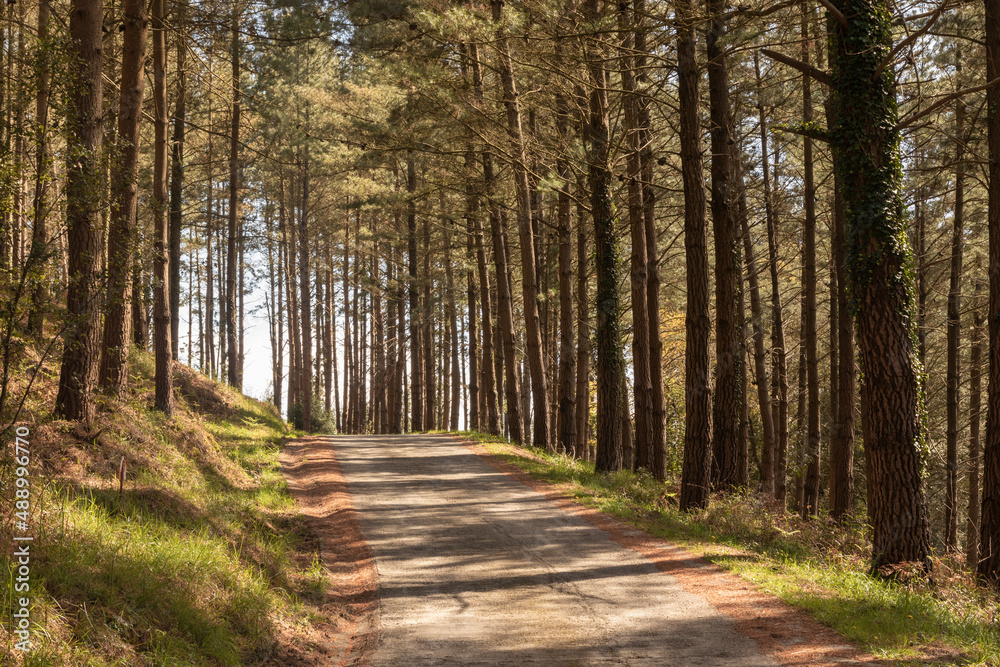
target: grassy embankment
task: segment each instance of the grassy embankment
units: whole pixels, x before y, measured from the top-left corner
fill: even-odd
[[[495,455],[529,473],[534,479],[558,485],[565,494],[649,533],[681,545],[813,615],[876,656],[903,665],[946,664],[1000,666],[1000,598],[974,583],[957,560],[936,558],[933,580],[910,576],[904,584],[875,578],[866,574],[870,544],[861,525],[838,527],[826,520],[804,521],[763,502],[755,494],[713,498],[709,509],[690,514],[680,512],[676,505],[677,481],[660,485],[648,475],[625,471],[614,474],[595,474],[593,464],[532,448],[519,448],[482,434],[468,433]]]
[[[9,624],[15,599],[10,592],[0,598],[0,664],[47,665],[255,665],[309,635],[311,625],[325,621],[319,610],[325,580],[314,539],[296,510],[277,465],[280,440],[292,434],[271,406],[247,398],[185,368],[175,367],[177,410],[172,418],[152,409],[152,357],[136,353],[132,365],[132,385],[123,401],[101,405],[97,421],[88,428],[50,417],[58,368],[47,366],[28,399],[22,423],[30,428],[31,531],[31,614],[33,651],[13,651]],[[3,507],[0,540],[11,545],[12,435],[2,455]],[[127,461],[127,481],[120,497],[116,477],[122,456]],[[8,550],[1,556],[11,591],[15,566]]]

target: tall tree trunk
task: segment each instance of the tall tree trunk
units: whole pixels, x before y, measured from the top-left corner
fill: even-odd
[[[575,386],[576,382],[576,360],[573,345],[574,326],[573,299],[572,230],[571,221],[570,167],[567,155],[570,138],[568,129],[569,121],[568,103],[564,94],[557,95],[558,131],[564,146],[557,159],[557,170],[562,184],[558,192],[557,217],[560,315],[560,336],[557,408],[558,412],[557,437],[557,450],[572,455],[577,452],[579,435],[577,431]]]
[[[275,282],[280,273],[279,267],[281,262],[280,245],[276,264],[274,254],[273,217],[268,215],[267,240],[269,279],[269,299],[265,302],[268,316],[272,363],[272,402],[279,411],[281,407],[282,343],[282,333],[280,329],[279,322],[282,316],[281,309],[277,305],[277,299],[280,292],[280,285]]]
[[[845,237],[846,222],[840,175],[834,172],[834,231],[833,238],[837,299],[837,352],[839,356],[837,367],[839,375],[837,383],[837,413],[834,417],[830,441],[830,515],[837,520],[843,520],[852,507],[854,492],[854,452],[856,361],[854,335],[854,319],[848,299],[847,252]],[[835,103],[831,97],[827,105],[828,127],[835,128],[837,124]]]
[[[506,417],[509,436],[516,443],[520,444],[523,440],[520,405],[520,388],[514,368],[515,362],[515,339],[507,254],[505,249],[506,239],[506,225],[497,196],[492,152],[484,147],[482,154],[484,193],[488,203],[496,281],[499,336],[494,336],[493,341],[500,339],[502,349],[496,350],[494,372],[499,402],[500,385],[504,383],[505,399],[504,413]],[[478,104],[483,105],[483,79],[477,45],[471,44],[470,51],[474,88]],[[489,287],[488,279],[483,281],[484,286]],[[484,326],[488,324],[484,315]]]
[[[425,430],[423,410],[424,406],[423,368],[421,356],[421,310],[419,300],[417,269],[416,190],[416,173],[412,154],[407,155],[407,191],[408,195],[407,236],[409,284],[408,288],[409,304],[409,319],[411,362],[410,378],[411,382],[412,413],[411,418],[412,430],[417,432]]]
[[[982,520],[980,534],[980,558],[977,571],[981,577],[1000,587],[1000,87],[993,86],[987,90],[987,126],[989,166],[988,199],[989,257],[988,263],[989,295],[987,318],[989,330],[989,360],[987,390],[988,401],[986,434],[983,453],[984,467],[982,494]],[[1000,76],[1000,0],[985,0],[986,81],[993,82]]]
[[[965,107],[960,99],[955,112],[957,145],[956,154],[955,199],[953,222],[949,292],[947,309],[947,436],[945,524],[945,544],[948,549],[953,551],[958,549],[958,474],[959,404],[960,365],[959,352],[961,333],[960,313],[964,234],[964,174],[963,155]],[[961,70],[960,53],[957,69]]]
[[[621,270],[615,216],[611,192],[611,175],[609,164],[610,128],[608,106],[608,82],[605,64],[606,50],[595,34],[588,45],[587,63],[591,79],[588,165],[592,215],[594,220],[597,285],[596,305],[597,309],[597,448],[595,461],[596,469],[601,472],[620,470],[623,464],[621,419],[624,375],[624,361],[619,323],[620,299],[618,284]],[[587,0],[584,7],[584,16],[594,30],[601,17],[598,0]]]
[[[966,563],[968,569],[975,571],[979,562],[980,526],[980,478],[981,458],[980,445],[982,344],[983,336],[983,322],[981,302],[982,280],[976,279],[974,297],[974,321],[970,338],[971,343],[969,380],[968,503],[968,513],[966,533]],[[981,275],[981,267],[977,267],[976,275]]]
[[[405,415],[407,414],[406,401],[406,366],[405,359],[406,355],[405,338],[405,303],[403,297],[403,282],[401,278],[402,268],[402,249],[397,246],[394,250],[394,256],[393,263],[395,268],[397,281],[396,304],[397,339],[395,357],[395,375],[393,381],[395,392],[393,411],[391,418],[393,433],[403,433],[407,427]],[[399,223],[395,227],[400,228]]]
[[[174,20],[177,60],[177,94],[173,126],[170,190],[169,228],[170,278],[170,303],[172,334],[171,338],[173,359],[178,360],[180,309],[180,261],[182,226],[182,194],[184,173],[183,154],[185,135],[186,95],[187,81],[186,64],[187,45],[185,31],[186,1],[177,2]]]
[[[634,67],[637,74],[637,124],[642,184],[642,194],[647,256],[647,306],[649,325],[649,363],[651,388],[650,403],[652,414],[652,429],[651,442],[654,478],[662,482],[666,476],[666,409],[662,365],[662,344],[660,328],[660,293],[659,260],[655,208],[655,192],[653,182],[653,161],[646,54],[647,50],[646,27],[647,13],[644,0],[634,0],[634,14],[636,18]]]
[[[504,3],[500,0],[491,0],[492,16],[497,26],[497,38],[496,45],[499,61],[499,73],[503,91],[503,99],[507,117],[507,127],[511,145],[512,164],[517,202],[517,219],[520,245],[525,343],[525,350],[530,372],[533,413],[532,445],[548,448],[552,445],[549,433],[549,396],[539,316],[538,295],[530,194],[518,96],[506,31],[502,24],[501,9]]]
[[[641,147],[638,126],[638,99],[633,68],[634,35],[631,23],[636,19],[629,10],[628,3],[619,3],[618,28],[622,36],[620,60],[627,151],[626,158],[628,185],[628,211],[631,236],[630,276],[633,331],[632,350],[633,372],[633,389],[635,412],[634,455],[633,468],[653,471],[652,445],[653,429],[652,387],[650,377],[650,349],[649,336],[647,255],[640,152]]]
[[[241,389],[239,376],[236,315],[237,303],[236,287],[237,283],[237,237],[240,208],[239,189],[239,140],[241,105],[239,31],[239,15],[234,1],[231,29],[232,98],[229,167],[229,208],[226,271],[226,327],[228,362],[228,385]]]
[[[683,511],[707,507],[711,483],[712,457],[712,396],[709,343],[711,332],[706,207],[700,136],[697,57],[691,0],[678,0],[677,42],[680,119],[680,141],[685,210],[685,242],[687,294],[685,360],[685,427],[680,506]]]
[[[301,201],[299,225],[299,276],[301,320],[300,324],[303,356],[300,381],[302,389],[303,423],[303,430],[307,432],[312,430],[311,414],[312,410],[312,332],[311,265],[309,251],[310,238],[308,228],[309,206],[308,198],[309,192],[309,156],[307,150],[303,156]],[[305,119],[308,123],[308,112]]]
[[[483,409],[480,419],[485,419],[485,430],[492,435],[500,435],[498,404],[497,379],[494,367],[494,347],[497,342],[493,335],[493,305],[489,275],[489,271],[482,219],[479,215],[478,196],[470,202],[468,208],[474,241],[481,298],[480,299],[482,314],[482,364],[480,368],[483,380],[481,386]],[[481,66],[479,60],[478,45],[473,43],[468,46],[469,62],[476,94],[477,103],[482,106],[482,85]],[[467,160],[467,165],[471,171],[475,166],[475,154],[469,153]],[[488,206],[492,220],[493,204],[489,202]]]
[[[778,271],[777,246],[773,198],[771,186],[768,141],[768,129],[761,94],[761,77],[758,57],[755,52],[754,64],[761,147],[762,169],[769,268],[771,281],[771,395],[772,419],[775,435],[774,484],[774,497],[784,506],[786,495],[786,479],[788,438],[787,399],[788,390],[786,364],[786,353]]]
[[[430,270],[430,226],[429,219],[425,216],[422,226],[423,254],[423,302],[421,343],[423,343],[422,359],[424,363],[424,371],[423,375],[425,404],[423,412],[425,430],[431,430],[440,427],[437,418],[436,406],[440,404],[436,396],[437,375],[435,371],[434,310],[434,300],[431,295],[437,291],[432,289],[433,281]]]
[[[920,389],[913,342],[914,332],[912,275],[904,268],[911,265],[912,253],[908,243],[900,242],[905,224],[893,67],[886,68],[879,76],[873,76],[892,45],[891,12],[886,1],[839,0],[846,25],[831,22],[834,28],[831,69],[837,91],[838,125],[831,136],[844,195],[849,285],[857,321],[858,343],[866,380],[867,413],[869,437],[864,440],[872,477],[867,481],[873,493],[869,516],[873,529],[873,569],[903,562],[928,562],[929,534],[920,469],[920,448],[925,436],[920,417]]]
[[[206,312],[205,316],[206,328],[207,355],[209,362],[209,375],[214,379],[218,379],[218,368],[216,363],[214,291],[213,276],[214,257],[212,247],[215,232],[214,203],[214,176],[213,131],[213,113],[211,96],[209,95],[206,139],[207,169],[205,220],[206,228]],[[282,256],[283,240],[279,240],[279,293],[281,289],[283,269]],[[284,197],[283,178],[280,182],[279,199],[279,207],[283,207]],[[279,233],[283,239],[284,223],[284,215],[282,211],[279,215]],[[280,388],[275,386],[276,396],[280,396]]]
[[[747,286],[749,291],[754,350],[754,383],[757,389],[757,396],[761,421],[761,435],[762,443],[760,460],[761,482],[761,491],[768,496],[774,496],[774,434],[767,374],[763,327],[763,317],[759,286],[757,265],[754,256],[754,246],[750,233],[741,155],[734,154],[739,202],[739,214],[745,261],[747,269]]]
[[[47,184],[51,167],[48,148],[49,140],[49,123],[48,116],[51,58],[48,28],[50,13],[50,0],[39,0],[37,16],[37,34],[40,47],[36,75],[36,109],[35,120],[37,128],[36,151],[36,175],[33,208],[34,212],[31,249],[28,260],[34,270],[42,274],[50,254],[46,220],[47,196]],[[40,339],[43,332],[44,312],[49,298],[46,280],[36,279],[31,294],[31,304],[27,325],[28,333]],[[125,280],[129,278],[130,266],[124,270]],[[128,18],[126,14],[124,26],[128,31]],[[126,345],[129,341],[129,333],[126,328]],[[123,80],[125,63],[123,57]],[[124,309],[128,308],[130,304],[126,303]],[[129,318],[127,311],[123,317]]]
[[[385,328],[382,293],[382,284],[380,245],[376,240],[374,247],[372,262],[372,283],[378,287],[372,292],[372,312],[374,341],[373,354],[373,388],[374,392],[373,411],[374,433],[388,433],[388,395]]]
[[[66,137],[67,145],[66,198],[69,256],[68,266],[67,315],[68,321],[55,412],[67,420],[92,421],[95,411],[93,392],[99,363],[100,323],[97,299],[98,289],[98,264],[102,251],[99,187],[100,159],[103,138],[102,25],[103,16],[101,0],[73,0],[70,13],[70,33],[72,46],[70,100],[67,108]]]
[[[484,431],[485,410],[480,409],[486,389],[480,382],[480,354],[478,336],[476,271],[478,267],[476,236],[479,223],[479,199],[475,184],[476,159],[471,137],[464,156],[464,169],[466,182],[465,199],[465,211],[468,267],[466,276],[468,311],[469,353],[468,401],[469,417],[466,423],[466,430]],[[463,77],[467,75],[469,62],[468,47],[463,50]],[[489,360],[484,357],[484,363],[489,365]],[[488,335],[484,328],[484,336]]]
[[[166,38],[166,0],[153,0],[152,5],[154,88],[154,161],[153,180],[155,301],[154,306],[155,350],[155,406],[169,415],[173,409],[172,384],[172,353],[171,336],[172,332],[168,281],[170,273],[169,244],[167,184],[167,114],[166,73],[167,67]]]
[[[140,121],[143,98],[145,53],[148,28],[145,0],[128,0],[123,7],[123,42],[118,129],[119,146],[115,156],[112,174],[112,201],[108,245],[107,310],[104,324],[100,384],[109,396],[116,397],[124,390],[128,376],[128,352],[131,339],[131,272],[137,237],[136,213],[138,189],[138,164],[140,133]],[[44,214],[36,207],[36,223]]]
[[[294,222],[294,207],[287,204],[283,195],[279,211],[283,231],[282,240],[285,247],[285,274],[287,313],[289,324],[289,370],[287,382],[287,413],[291,419],[294,406],[300,402],[299,396],[300,384],[298,375],[299,371],[300,348],[298,296],[295,277],[296,255],[296,226]],[[294,192],[294,186],[289,188]],[[293,210],[290,215],[288,209]]]
[[[805,444],[805,458],[804,501],[800,508],[803,518],[817,515],[819,503],[820,429],[820,416],[817,327],[816,320],[817,299],[815,186],[814,179],[812,139],[805,136],[803,164],[804,170],[803,187],[805,215],[803,233],[803,317],[805,338],[807,373],[807,418]],[[813,13],[810,5],[804,4],[800,7],[802,12],[801,29],[803,62],[810,63],[811,40],[808,30],[808,22]],[[813,111],[810,74],[803,74],[803,123],[813,123]]]
[[[713,480],[718,489],[732,490],[747,483],[741,474],[740,411],[744,398],[741,394],[741,369],[743,362],[740,337],[740,315],[738,311],[740,270],[739,227],[734,208],[732,163],[730,146],[733,142],[729,101],[728,75],[724,41],[725,29],[725,0],[708,0],[708,12],[712,16],[707,33],[708,72],[711,126],[711,174],[712,194],[711,205],[715,248],[716,296],[716,351],[715,392],[713,404]]]
[[[330,237],[326,234],[325,243],[325,266],[322,278],[325,289],[325,311],[326,315],[322,334],[323,356],[324,408],[328,418],[332,418],[333,402],[333,390],[335,373],[334,366],[335,359],[334,334],[336,327],[336,314],[333,288],[332,265],[333,261]]]
[[[447,375],[451,376],[450,395],[450,415],[444,415],[448,422],[448,430],[458,431],[459,427],[459,416],[461,400],[461,386],[459,368],[459,352],[457,316],[451,250],[451,240],[450,221],[444,220],[445,250],[446,288],[447,299],[446,311],[450,337],[450,363],[451,371]]]
[[[331,370],[333,394],[333,407],[335,414],[335,425],[338,433],[343,433],[345,428],[342,409],[341,397],[339,389],[340,383],[340,378],[337,361],[337,340],[336,297],[334,289],[332,248],[328,248],[328,263],[330,267],[330,274],[328,288],[331,304],[330,309],[333,325],[331,332],[331,347],[332,365]],[[345,332],[347,315],[345,306]]]

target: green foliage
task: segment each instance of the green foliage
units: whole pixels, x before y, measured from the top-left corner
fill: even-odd
[[[280,626],[298,622],[314,614],[300,596],[314,597],[323,580],[317,577],[315,556],[311,565],[298,556],[309,533],[290,496],[277,460],[280,440],[290,433],[271,405],[260,403],[186,370],[180,372],[178,412],[170,418],[148,407],[150,355],[137,354],[132,369],[139,400],[116,408],[123,415],[102,417],[103,427],[92,443],[50,441],[59,434],[44,425],[33,427],[39,454],[47,447],[85,457],[87,474],[63,475],[34,490],[39,502],[31,523],[38,528],[32,546],[34,649],[23,664],[54,665],[156,664],[161,665],[252,665],[276,640]],[[123,495],[102,457],[117,460],[111,452],[123,451],[130,461]],[[0,597],[0,615],[9,619],[10,599]],[[7,573],[14,566],[8,554],[0,559]],[[0,530],[8,539],[6,523]]]

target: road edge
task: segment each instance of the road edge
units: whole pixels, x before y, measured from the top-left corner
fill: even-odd
[[[327,436],[308,436],[285,442],[279,456],[281,471],[300,511],[319,540],[321,556],[327,575],[327,586],[324,595],[324,606],[335,613],[338,630],[330,639],[333,662],[323,662],[338,667],[369,667],[381,636],[377,565],[363,535],[347,482],[335,453],[334,438]]]
[[[700,596],[733,621],[737,631],[757,642],[761,650],[786,667],[840,667],[844,665],[880,665],[889,664],[863,651],[835,630],[823,624],[805,612],[760,589],[752,583],[665,540],[655,537],[591,507],[584,506],[555,485],[534,479],[528,473],[491,452],[477,441],[453,434],[454,438],[497,470],[514,478],[545,497],[562,510],[572,513],[608,534],[612,541],[647,558],[661,571],[674,577],[687,592]]]

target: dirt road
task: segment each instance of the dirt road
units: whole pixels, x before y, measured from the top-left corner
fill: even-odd
[[[613,542],[605,532],[553,505],[547,498],[497,470],[455,440],[443,436],[336,437],[336,454],[360,518],[361,529],[377,562],[382,635],[373,662],[378,666],[429,665],[664,665],[761,666],[777,664],[751,640],[735,631],[733,622],[700,597],[684,591],[674,578],[659,571],[648,559]]]

